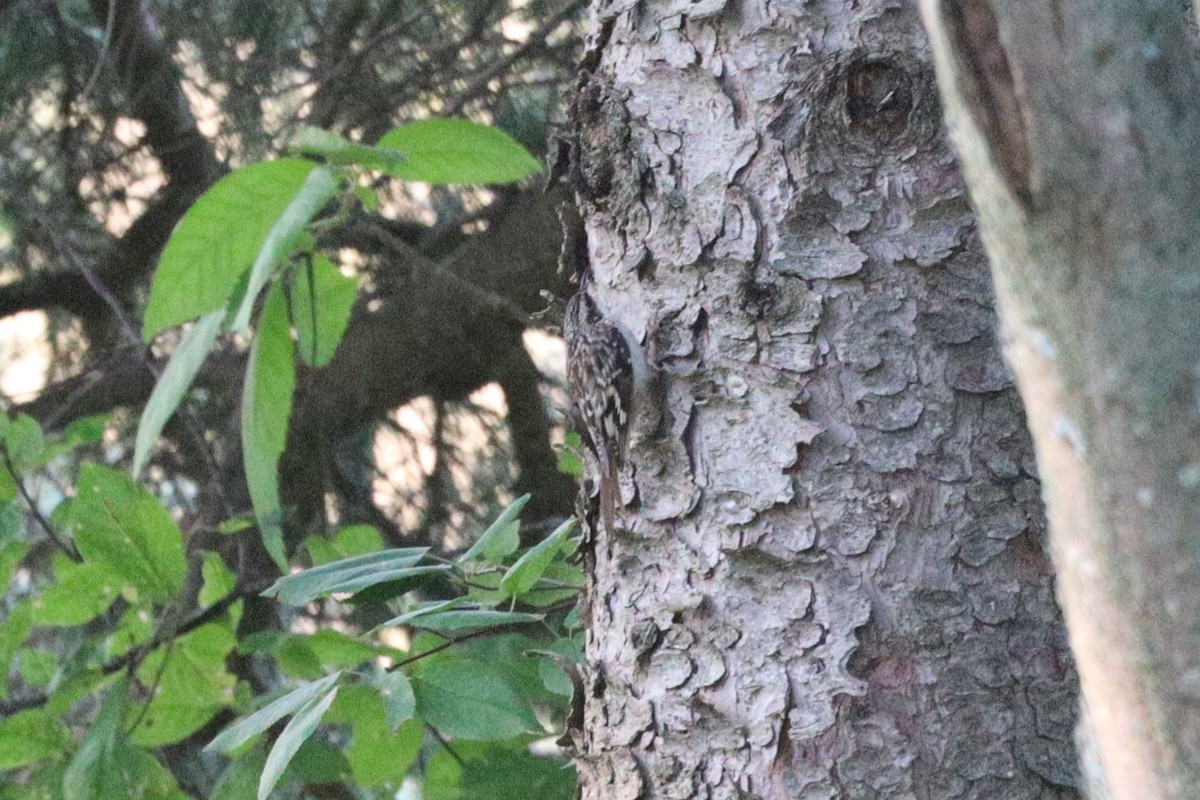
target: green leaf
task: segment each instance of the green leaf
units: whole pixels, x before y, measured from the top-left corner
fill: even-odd
[[[145,312],[143,336],[148,342],[164,329],[225,308],[240,280],[262,248],[272,228],[306,182],[315,165],[305,159],[281,159],[246,166],[224,177],[205,192],[183,216],[163,251],[153,281],[150,298]]]
[[[269,291],[250,352],[242,401],[242,442],[248,488],[265,547],[279,568],[286,573],[287,562],[281,525],[282,510],[279,498],[278,460],[285,447],[295,381],[293,346],[283,290],[277,282]]]
[[[110,800],[114,798],[129,798],[139,800],[189,800],[190,796],[181,791],[171,773],[150,753],[144,750],[128,746],[125,742],[118,740],[109,757],[101,766],[92,794],[93,800]]]
[[[576,796],[577,778],[572,762],[532,755],[526,748],[505,751],[500,748],[492,748],[485,758],[472,760],[467,763],[463,777],[464,800],[522,800],[533,797],[543,800],[571,800]]]
[[[237,643],[229,622],[206,624],[166,645],[160,646],[145,659],[138,671],[139,680],[146,686],[157,685],[158,689],[145,709],[135,709],[130,715],[141,720],[130,736],[133,743],[147,747],[156,747],[177,742],[199,729],[221,710],[233,702],[236,678],[225,669],[225,661]]]
[[[58,663],[54,654],[46,651],[31,649],[23,649],[18,654],[19,672],[23,680],[28,684],[42,688],[48,687],[54,679],[58,669]]]
[[[500,583],[500,588],[510,596],[519,596],[529,591],[543,575],[555,557],[569,533],[574,529],[576,522],[574,518],[570,518],[543,540],[523,554],[509,569]]]
[[[111,413],[104,413],[75,419],[67,425],[63,432],[63,441],[69,448],[85,444],[95,444],[101,442],[106,431],[108,424],[112,417]]]
[[[23,560],[29,549],[29,544],[14,539],[0,540],[0,585],[10,586],[18,564]]]
[[[69,764],[63,779],[63,800],[91,800],[103,764],[111,759],[117,736],[125,713],[128,678],[122,675],[108,690],[95,720]]]
[[[558,453],[557,470],[562,473],[574,477],[582,477],[584,470],[584,464],[580,454],[582,443],[581,436],[576,432],[570,431],[566,434],[564,443]]]
[[[203,584],[198,597],[201,606],[209,606],[227,596],[235,587],[237,583],[237,575],[226,566],[222,557],[218,552],[205,552],[201,570]]]
[[[25,509],[10,501],[14,498],[9,498],[9,502],[0,499],[0,540],[8,540],[20,533],[25,522]],[[7,484],[15,491],[15,485],[10,480]],[[0,472],[0,476],[10,477],[4,472]],[[3,494],[2,487],[0,487],[0,494]]]
[[[210,742],[203,750],[207,751],[230,752],[259,734],[265,731],[280,720],[303,707],[333,687],[342,673],[338,672],[320,680],[305,684],[277,699],[245,719],[227,728]]]
[[[325,720],[331,723],[346,723],[350,725],[352,741],[346,752],[354,783],[360,786],[378,786],[384,784],[398,786],[419,753],[424,738],[422,725],[414,719],[399,725],[395,734],[389,727],[379,693],[367,686],[345,686]]]
[[[219,779],[210,796],[210,800],[245,800],[254,794],[260,774],[265,763],[265,747],[256,746],[234,758]]]
[[[337,182],[332,173],[323,167],[318,167],[309,173],[305,182],[272,226],[255,258],[250,270],[247,288],[232,326],[235,331],[243,332],[248,329],[252,313],[259,294],[270,278],[276,266],[290,254],[308,224],[333,196],[337,189]]]
[[[229,535],[243,531],[253,527],[255,523],[252,516],[239,516],[224,521],[219,524],[217,528],[217,532],[223,535]]]
[[[312,699],[301,708],[289,722],[275,743],[268,755],[258,787],[258,800],[265,800],[278,781],[288,763],[306,739],[314,732],[322,717],[337,695],[338,690],[335,686],[322,697]]]
[[[267,597],[276,597],[283,603],[295,606],[303,605],[318,597],[335,592],[355,591],[383,580],[390,580],[400,576],[396,573],[406,573],[425,557],[429,547],[392,549],[337,561],[280,578],[263,593]]]
[[[334,132],[312,127],[304,127],[299,130],[290,147],[302,155],[318,157],[331,164],[344,165],[358,165],[371,170],[389,171],[402,165],[405,160],[404,153],[383,147],[371,146],[352,142]]]
[[[118,597],[126,579],[103,563],[77,563],[61,554],[56,554],[53,560],[55,582],[47,586],[31,602],[34,623],[38,625],[61,627],[78,625],[94,618],[105,611]]]
[[[305,783],[330,784],[348,783],[351,778],[350,764],[342,750],[319,738],[311,737],[305,740],[285,770],[282,778],[293,778]],[[339,691],[338,698],[343,697],[346,687]],[[331,711],[323,718],[328,723]]]
[[[320,659],[312,647],[308,636],[284,634],[275,641],[271,654],[280,670],[286,677],[307,680],[315,680],[324,675],[326,671]]]
[[[11,420],[4,416],[4,442],[17,473],[25,473],[35,469],[42,465],[42,456],[45,449],[45,439],[39,424],[30,415],[23,413]]]
[[[182,587],[187,570],[181,532],[161,503],[143,487],[118,471],[88,462],[81,467],[77,494],[69,510],[71,528],[76,545],[85,559],[125,578],[142,594],[159,604],[172,600]]]
[[[512,737],[540,730],[540,726],[526,703],[491,665],[460,659],[430,661],[411,678],[419,717],[445,735],[465,739],[492,739]]]
[[[383,623],[379,627],[397,627],[407,625],[411,625],[413,621],[423,616],[438,612],[440,610],[456,607],[463,602],[463,598],[454,598],[443,601],[432,601],[419,604],[402,614]]]
[[[351,636],[329,628],[324,628],[307,637],[310,646],[323,665],[338,667],[353,667],[373,660],[379,655],[379,651],[370,645],[366,644]]]
[[[414,627],[439,632],[447,632],[541,622],[545,615],[489,609],[481,609],[457,608],[450,610],[423,615],[407,623]]]
[[[325,366],[331,361],[348,324],[358,292],[358,282],[356,278],[343,275],[329,260],[320,254],[315,254],[308,264],[302,266],[293,273],[291,297],[292,303],[292,321],[297,333],[300,357],[308,364],[317,367]]]
[[[525,494],[514,501],[507,507],[468,550],[457,559],[458,564],[464,564],[475,559],[485,559],[494,563],[516,551],[520,541],[516,535],[519,531],[512,528],[513,523],[518,521],[519,514],[530,498],[531,494]]]
[[[352,557],[380,551],[384,549],[384,540],[375,526],[362,524],[343,527],[335,535],[334,547],[345,557]]]
[[[32,630],[33,624],[32,604],[27,601],[15,605],[8,614],[7,618],[0,624],[0,675],[8,675],[11,663],[16,653],[26,640]],[[7,696],[7,680],[0,680],[0,699]]]
[[[377,681],[377,686],[384,705],[385,714],[389,727],[393,733],[397,731],[401,725],[411,719],[415,712],[415,699],[410,681],[406,675],[400,670],[393,670],[383,674]]]
[[[515,182],[541,171],[541,166],[522,146],[501,130],[462,119],[429,119],[402,125],[385,134],[376,145],[404,153],[404,162],[386,170],[389,174],[404,180],[420,181],[433,184],[487,184]]]
[[[107,659],[115,658],[124,654],[148,641],[153,634],[155,621],[148,609],[142,606],[131,606],[124,611],[115,628],[105,640],[104,654]]]
[[[73,743],[70,733],[62,722],[42,709],[33,709],[14,713],[0,720],[0,770],[15,769],[44,759],[61,758]]]
[[[136,478],[145,466],[152,448],[157,441],[162,431],[185,397],[208,355],[219,332],[223,316],[223,312],[213,312],[200,318],[184,335],[155,386],[145,406],[138,425],[131,474]]]

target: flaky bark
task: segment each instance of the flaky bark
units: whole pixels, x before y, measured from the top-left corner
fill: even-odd
[[[974,202],[982,218],[1007,334],[1006,351],[1025,400],[1044,478],[1061,599],[1068,620],[1103,776],[1114,799],[1194,798],[1200,795],[1200,595],[1197,533],[1200,529],[1200,338],[1197,309],[1200,290],[1200,106],[1196,102],[1197,72],[1185,8],[1177,2],[1114,3],[1061,0],[1027,3],[925,0],[923,9],[935,44],[940,82]]]
[[[996,352],[987,268],[959,178],[942,139],[933,78],[915,9],[882,0],[826,5],[648,0],[594,4],[595,42],[575,103],[575,183],[585,218],[593,295],[644,340],[665,381],[664,417],[657,431],[637,431],[625,484],[624,530],[597,540],[588,615],[589,682],[579,765],[585,798],[1075,798],[1077,777],[1072,743],[1076,682],[1053,594],[1032,452],[1015,392]]]

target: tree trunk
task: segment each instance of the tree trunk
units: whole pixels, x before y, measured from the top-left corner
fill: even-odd
[[[1195,92],[1200,83],[1185,5],[1177,2],[1108,3],[1071,0],[1023,3],[925,0],[923,9],[934,41],[941,84],[971,192],[984,224],[1007,337],[1006,350],[1024,399],[1044,476],[1059,590],[1081,676],[1103,783],[1114,798],[1146,800],[1200,797],[1200,647],[1197,533],[1200,529],[1200,305],[1200,111]]]
[[[585,222],[591,291],[603,310],[639,336],[662,377],[662,419],[642,411],[633,435],[616,533],[598,531],[587,616],[589,677],[579,765],[584,798],[1005,798],[1078,798],[1073,745],[1077,682],[1053,591],[1033,454],[1016,393],[997,353],[987,267],[958,174],[945,144],[925,39],[914,7],[878,0],[847,4],[728,4],[720,0],[617,0],[593,5],[595,32],[574,105],[575,185]]]

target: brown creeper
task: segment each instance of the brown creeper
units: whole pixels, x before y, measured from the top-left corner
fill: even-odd
[[[627,329],[605,317],[585,289],[581,288],[568,302],[564,330],[567,353],[568,390],[573,414],[581,425],[599,466],[600,511],[605,531],[612,533],[616,505],[620,500],[619,474],[624,458],[635,401],[646,383],[646,367],[640,344]]]

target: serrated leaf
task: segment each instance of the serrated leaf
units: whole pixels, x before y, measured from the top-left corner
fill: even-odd
[[[204,625],[175,640],[172,645],[159,647],[147,657],[138,670],[138,678],[147,686],[157,684],[159,690],[152,697],[147,708],[134,711],[130,715],[141,720],[131,733],[131,742],[146,747],[157,747],[177,742],[199,729],[221,710],[233,702],[236,678],[225,669],[225,662],[237,642],[227,621]]]
[[[277,283],[269,290],[250,352],[242,401],[242,442],[247,484],[264,545],[279,568],[286,572],[287,562],[281,525],[282,511],[279,495],[278,461],[285,447],[295,385],[295,364],[286,301],[281,286]]]
[[[85,561],[100,565],[130,582],[141,594],[158,603],[165,603],[173,599],[182,587],[187,570],[181,532],[159,500],[125,474],[96,464],[88,463],[81,466],[77,494],[70,507],[69,516],[73,539]]]
[[[292,305],[292,320],[297,332],[299,355],[310,366],[322,367],[330,362],[347,327],[358,292],[358,281],[352,277],[345,276],[323,255],[315,254],[308,264],[297,269],[293,275],[291,295]]]
[[[200,318],[184,335],[155,386],[145,406],[138,425],[131,474],[136,478],[145,466],[152,448],[157,441],[162,431],[183,400],[204,363],[219,332],[223,316],[223,312],[213,312]]]
[[[283,718],[297,711],[334,686],[342,672],[337,672],[320,680],[305,684],[277,699],[245,719],[230,726],[205,746],[204,751],[230,752],[266,730]]]
[[[542,166],[522,146],[501,130],[462,119],[428,119],[401,125],[383,136],[376,146],[403,152],[404,162],[386,170],[388,174],[401,179],[437,184],[489,184],[514,182],[539,172]]]
[[[519,544],[511,542],[509,529],[513,522],[517,521],[520,513],[530,498],[531,494],[525,494],[512,502],[497,518],[468,550],[457,559],[457,563],[464,564],[478,558],[487,558],[496,561],[514,552]]]
[[[365,145],[349,141],[335,132],[313,127],[304,127],[299,130],[290,146],[301,155],[318,157],[332,164],[347,165],[352,164],[361,166],[367,169],[389,171],[402,165],[405,160],[404,153],[384,147]]]
[[[335,699],[338,689],[334,687],[321,697],[311,700],[301,708],[289,722],[273,746],[267,758],[258,788],[258,800],[265,800],[278,781],[287,765],[303,743],[315,730],[325,712]]]
[[[78,625],[94,618],[103,612],[118,598],[126,580],[103,564],[93,563],[77,563],[58,553],[53,560],[55,581],[45,587],[31,601],[34,622],[38,625],[61,627]]]
[[[429,551],[428,547],[394,549],[341,560],[326,564],[280,578],[273,585],[263,592],[264,596],[275,597],[287,605],[303,605],[318,597],[335,592],[355,591],[383,580],[391,580],[412,569]],[[448,567],[439,566],[432,569],[441,570]],[[419,570],[431,569],[426,567],[415,567]]]
[[[243,276],[263,246],[271,229],[306,182],[315,165],[304,159],[289,158],[249,165],[227,175],[207,190],[183,216],[163,251],[155,274],[143,324],[143,338],[149,342],[164,329],[225,308]]]
[[[501,580],[500,587],[507,595],[515,597],[523,594],[532,588],[546,571],[576,523],[575,518],[570,518],[543,540],[531,548],[512,565]]]
[[[394,734],[401,725],[411,719],[415,712],[415,699],[410,681],[406,675],[400,670],[393,670],[380,677],[377,684],[384,706],[386,719],[391,730]]]
[[[252,313],[259,294],[266,285],[277,265],[289,255],[308,224],[333,196],[337,189],[337,182],[332,173],[323,167],[318,167],[308,174],[304,183],[271,227],[251,266],[246,290],[241,305],[231,326],[234,331],[245,332],[249,327]]]
[[[0,719],[0,770],[16,769],[44,759],[61,758],[73,743],[69,730],[59,720],[42,709],[32,709],[17,712]]]
[[[417,711],[421,719],[447,736],[465,739],[493,739],[513,737],[541,730],[528,705],[514,690],[504,677],[489,665],[473,661],[453,659],[430,662],[412,678]]]

